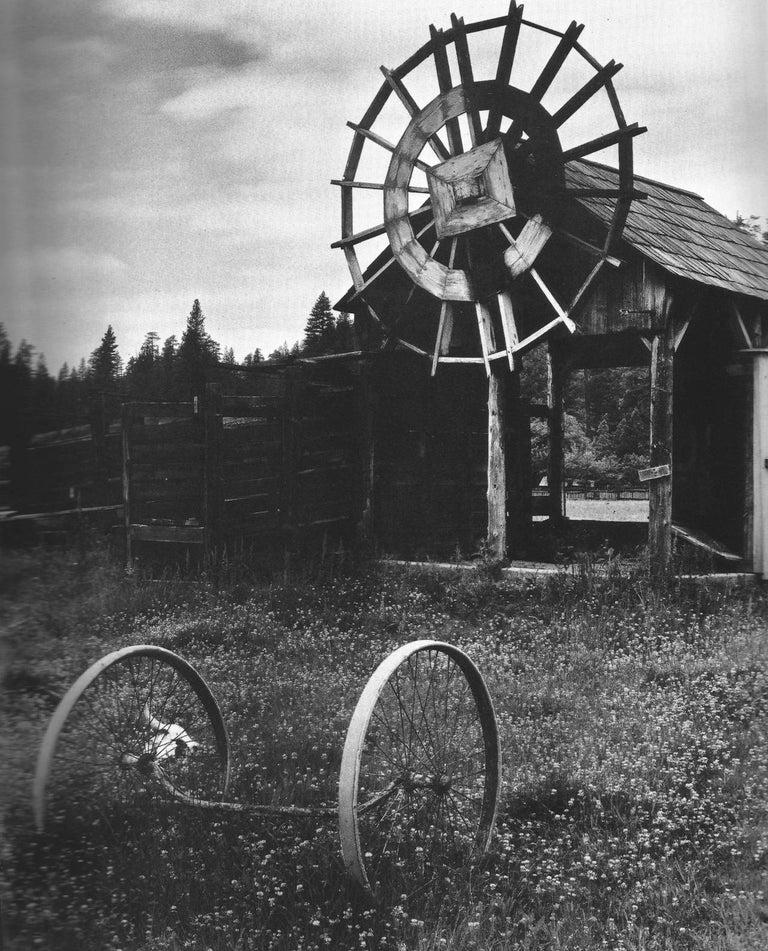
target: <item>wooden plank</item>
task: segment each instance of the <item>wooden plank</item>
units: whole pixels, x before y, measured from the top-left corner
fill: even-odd
[[[332,243],[331,248],[347,247],[381,235],[386,232],[386,224],[380,224],[350,235]],[[409,217],[414,220],[419,217],[425,214],[431,214],[431,207],[428,202],[419,208],[409,213]],[[362,276],[360,282],[355,288],[362,286],[363,281]],[[378,317],[375,317],[376,321],[380,322]]]
[[[190,418],[194,416],[194,402],[183,402],[134,402],[129,404],[132,408],[132,420],[144,418]]]
[[[155,444],[161,451],[163,445],[174,443],[187,444],[191,443],[202,444],[202,428],[197,422],[180,420],[161,425],[131,425],[130,438],[132,446],[136,446],[148,444]]]
[[[673,535],[691,544],[719,557],[729,561],[735,562],[742,561],[741,556],[733,552],[712,537],[703,532],[690,529],[678,524],[672,523],[671,530]]]
[[[490,365],[489,354],[495,350],[495,342],[493,329],[490,312],[488,308],[484,303],[477,301],[475,307],[477,322],[482,354],[486,370],[486,373],[489,377],[491,373]]]
[[[640,482],[646,482],[671,476],[671,467],[667,464],[656,466],[638,470],[638,477]]]
[[[551,116],[555,126],[559,128],[580,109],[622,69],[622,64],[612,60],[603,67],[562,106]]]
[[[519,344],[519,337],[514,312],[513,302],[508,291],[503,291],[498,294],[498,301],[505,344],[509,366],[510,370],[514,371],[515,367],[514,348]]]
[[[554,51],[530,91],[530,96],[539,102],[547,92],[570,52],[574,48],[585,25],[572,21],[560,39]]]
[[[235,417],[242,418],[249,417],[271,419],[279,418],[281,412],[280,401],[278,397],[245,396],[239,395],[222,396],[222,415],[226,417]]]
[[[461,83],[464,88],[467,113],[471,142],[473,147],[483,142],[483,131],[478,109],[475,102],[474,77],[468,46],[465,23],[463,18],[459,18],[451,12],[454,45],[459,69]]]
[[[442,300],[434,351],[432,357],[431,375],[435,376],[440,357],[448,354],[453,330],[454,319],[452,303],[446,300]],[[448,268],[453,270],[458,243],[458,237],[452,237],[449,252]]]
[[[405,107],[411,117],[422,111],[400,78],[392,71],[382,65],[380,69],[391,87]],[[443,161],[449,158],[450,154],[437,134],[431,135],[428,141],[439,161]]]
[[[396,145],[390,142],[380,135],[355,123],[348,121],[347,126],[387,151],[394,153],[397,149]],[[425,172],[433,168],[428,163],[416,158],[412,161],[416,167]]]
[[[141,524],[134,524],[129,527],[132,540],[159,543],[194,544],[204,544],[205,529],[201,526],[172,526]]]
[[[332,179],[330,183],[337,186],[347,188],[354,188],[376,190],[384,190],[384,183],[377,183],[346,180]],[[427,187],[408,185],[408,191],[413,193],[428,194],[430,193]]]
[[[496,73],[496,84],[500,87],[506,87],[510,82],[511,73],[515,57],[523,13],[523,6],[517,6],[516,1],[512,0],[507,17]],[[486,140],[491,140],[499,133],[502,115],[499,98],[495,96],[490,110],[485,134]]]
[[[517,239],[511,240],[510,246],[504,253],[504,260],[511,277],[513,279],[532,267],[541,251],[544,247],[552,234],[552,230],[543,221],[538,214],[526,221]],[[509,236],[509,232],[504,228],[505,235]]]
[[[617,144],[628,138],[637,136],[646,132],[648,128],[639,126],[637,122],[623,127],[564,151],[563,156],[564,161],[581,158]]]
[[[445,46],[445,36],[442,30],[438,30],[431,24],[429,28],[435,66],[440,93],[445,96],[453,87],[449,63]],[[464,152],[459,124],[457,117],[447,120],[446,128],[450,150],[453,156]]]
[[[488,439],[487,484],[487,532],[486,545],[491,556],[500,560],[506,558],[507,546],[506,507],[506,449],[504,412],[505,408],[505,370],[495,363],[488,377]]]

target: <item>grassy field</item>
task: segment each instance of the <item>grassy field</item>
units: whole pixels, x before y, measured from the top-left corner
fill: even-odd
[[[726,595],[701,588],[652,595],[639,575],[581,573],[531,586],[497,582],[481,571],[468,578],[386,572],[254,584],[243,574],[222,579],[150,581],[127,577],[98,550],[1,555],[0,618],[4,627],[0,736],[3,776],[2,902],[6,948],[161,951],[281,948],[500,949],[762,949],[768,946],[768,599],[754,588]],[[233,799],[271,803],[334,804],[343,735],[359,693],[377,662],[396,646],[419,637],[434,637],[461,645],[482,669],[497,708],[504,758],[502,805],[491,851],[479,864],[459,871],[448,884],[381,907],[351,886],[340,860],[335,825],[308,820],[281,822],[207,814],[146,800],[116,847],[99,831],[76,839],[34,833],[29,788],[39,739],[57,700],[76,676],[105,651],[135,642],[163,645],[190,659],[207,678],[221,704],[234,746]]]

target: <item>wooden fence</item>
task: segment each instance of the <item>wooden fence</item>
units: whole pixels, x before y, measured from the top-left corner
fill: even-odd
[[[356,443],[353,387],[316,382],[290,370],[279,379],[277,390],[270,395],[223,396],[218,385],[210,384],[203,400],[185,403],[125,403],[122,422],[124,518],[128,559],[131,563],[140,545],[147,543],[197,548],[208,555],[276,544],[291,552],[314,532],[332,529],[349,530],[354,525],[356,505]]]
[[[121,440],[119,424],[109,424],[100,419],[93,423],[32,436],[29,444],[22,453],[15,453],[11,461],[11,498],[13,506],[25,512],[50,512],[120,505],[121,499]]]

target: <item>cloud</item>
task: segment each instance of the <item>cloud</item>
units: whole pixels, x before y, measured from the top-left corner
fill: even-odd
[[[10,273],[15,271],[28,273],[33,280],[48,283],[75,283],[87,279],[111,279],[126,272],[127,268],[126,264],[113,254],[76,246],[64,247],[38,247],[28,251],[16,250],[6,255],[2,263],[3,267]]]

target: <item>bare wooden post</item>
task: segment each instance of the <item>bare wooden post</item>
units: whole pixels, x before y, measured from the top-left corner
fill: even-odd
[[[487,488],[488,518],[487,543],[489,554],[493,557],[500,559],[506,558],[506,467],[505,408],[505,400],[507,381],[499,360],[493,362],[488,379],[488,475]]]
[[[132,419],[132,408],[130,404],[122,404],[121,410],[122,466],[122,482],[123,516],[125,533],[126,555],[126,569],[131,572],[133,568],[132,553],[131,522],[131,500],[130,483],[131,469],[130,446],[130,430]]]
[[[666,467],[669,474],[652,479],[649,483],[649,551],[651,580],[655,584],[660,584],[668,577],[671,566],[672,552],[672,487],[673,391],[674,327],[668,300],[663,329],[652,339],[650,386],[650,464],[651,468]]]
[[[768,577],[768,350],[759,349],[753,353],[753,386],[754,398],[753,421],[753,542],[752,547],[753,571],[764,579]]]
[[[563,408],[564,366],[559,354],[550,347],[547,356],[547,404],[549,412],[548,492],[549,500],[549,517],[554,524],[561,524],[565,515],[564,498],[564,457],[563,434]]]
[[[224,539],[223,517],[224,513],[222,405],[221,385],[217,383],[209,383],[206,387],[204,415],[205,469],[204,483],[205,487],[204,508],[206,556],[221,556]]]

